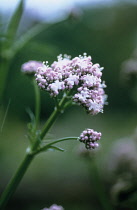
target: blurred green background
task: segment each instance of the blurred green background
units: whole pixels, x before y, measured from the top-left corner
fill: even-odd
[[[28,141],[26,137],[27,131],[27,124],[29,120],[25,110],[28,106],[34,111],[34,97],[33,88],[29,80],[20,71],[21,65],[29,60],[49,61],[49,64],[54,61],[59,54],[68,54],[74,57],[87,52],[87,54],[92,56],[93,63],[98,63],[104,67],[103,74],[103,78],[107,85],[106,92],[108,96],[108,105],[104,107],[104,113],[93,117],[86,114],[82,108],[77,106],[68,109],[56,122],[50,131],[50,135],[54,138],[58,138],[66,136],[78,136],[86,128],[92,128],[103,133],[100,143],[100,149],[97,155],[97,161],[100,171],[100,176],[102,176],[102,168],[106,167],[106,160],[109,159],[109,154],[114,142],[121,138],[131,135],[136,127],[136,118],[137,114],[136,103],[131,96],[131,87],[124,85],[120,75],[121,65],[124,60],[128,59],[137,46],[137,5],[135,1],[128,2],[126,1],[120,1],[115,4],[103,4],[96,6],[92,6],[75,8],[65,19],[58,22],[50,23],[50,26],[44,30],[28,42],[15,56],[10,65],[10,70],[4,96],[4,101],[0,112],[1,116],[0,147],[0,191],[2,191],[9,180],[22,160],[24,156]],[[65,142],[60,145],[66,150],[64,153],[56,152],[49,152],[41,154],[34,160],[24,177],[14,196],[6,209],[36,210],[48,207],[54,203],[64,206],[65,210],[79,210],[102,209],[95,193],[90,178],[87,162],[79,156],[79,152],[80,142]],[[41,93],[42,98],[41,123],[45,121],[53,110],[54,105],[52,100],[43,90]],[[33,19],[30,12],[27,16],[27,21],[22,23],[18,32],[18,37],[30,27],[40,22],[40,20]],[[113,204],[115,209],[137,209],[131,206],[123,207]],[[3,124],[4,117],[9,101],[10,103],[7,116]],[[1,24],[6,22],[6,17],[1,17]],[[96,187],[100,187],[96,182]],[[105,190],[109,187],[105,185]]]

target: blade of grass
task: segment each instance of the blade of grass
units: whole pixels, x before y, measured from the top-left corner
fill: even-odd
[[[2,132],[4,126],[7,116],[9,108],[11,101],[11,100],[10,98],[5,112],[3,120],[1,125],[0,132]]]
[[[16,9],[9,23],[7,31],[8,41],[9,44],[11,45],[14,40],[14,39],[16,35],[17,30],[20,23],[21,18],[23,13],[24,7],[24,0],[21,0],[19,3],[19,4]]]

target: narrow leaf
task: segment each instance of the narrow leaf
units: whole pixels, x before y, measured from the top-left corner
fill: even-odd
[[[23,12],[24,6],[24,0],[21,0],[19,3],[19,4],[16,9],[12,17],[10,22],[9,23],[7,31],[7,35],[9,40],[10,40],[10,42],[11,44],[14,39],[19,25]]]
[[[50,25],[42,24],[38,24],[34,26],[26,32],[19,38],[14,43],[11,50],[15,52],[13,53],[16,53],[21,49],[33,38],[49,26]]]
[[[41,23],[36,25],[31,28],[26,32],[19,38],[15,41],[13,45],[11,50],[13,54],[14,51],[14,54],[18,52],[21,49],[31,40],[46,29],[49,29],[57,25],[62,24],[62,23],[67,21],[67,19],[62,21],[61,21],[57,23],[51,24],[41,24]]]
[[[51,146],[47,149],[45,150],[53,151],[57,151],[55,150],[63,152],[66,151],[62,148],[55,146]]]

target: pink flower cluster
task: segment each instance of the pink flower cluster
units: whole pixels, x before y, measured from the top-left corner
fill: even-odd
[[[33,74],[33,76],[36,72],[38,68],[43,66],[43,63],[39,61],[31,60],[25,63],[21,66],[21,71],[26,74],[30,74],[28,75]]]
[[[91,57],[86,55],[86,53],[82,56],[76,57],[72,59],[71,60],[69,56],[65,55],[62,58],[62,54],[58,56],[58,60],[53,62],[50,67],[46,62],[46,64],[38,68],[38,69],[35,75],[38,86],[42,89],[47,90],[50,94],[51,96],[56,97],[62,91],[68,92],[67,91],[72,89],[71,93],[73,101],[84,107],[87,111],[89,113],[93,114],[93,115],[103,111],[103,107],[105,103],[106,99],[106,96],[104,91],[105,85],[101,80],[102,72],[103,68],[101,68],[99,64],[93,64],[91,61]]]
[[[63,210],[65,209],[61,206],[59,206],[55,204],[54,204],[48,208],[41,209],[44,210]]]
[[[96,142],[99,140],[100,140],[102,134],[99,132],[97,132],[92,129],[88,129],[84,130],[81,134],[79,138],[79,141],[84,143],[86,148],[89,149],[94,149],[98,147],[100,145]]]

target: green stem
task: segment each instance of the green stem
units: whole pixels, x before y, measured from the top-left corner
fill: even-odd
[[[37,84],[36,83],[35,79],[33,82],[34,84],[35,98],[35,131],[37,128],[39,123],[40,111],[40,90]]]
[[[65,103],[66,103],[66,97],[63,97],[58,106],[59,107],[55,109],[50,117],[43,127],[43,128],[40,135],[41,140],[42,140],[49,130],[51,126],[58,116],[60,115],[61,111],[63,111]]]
[[[89,171],[90,175],[92,179],[92,185],[94,182],[94,187],[99,200],[101,205],[102,205],[102,210],[104,209],[105,210],[111,210],[113,209],[110,203],[109,198],[108,198],[104,189],[104,187],[101,181],[97,165],[96,161],[96,157],[94,156],[91,161],[90,157],[88,161]]]
[[[9,199],[11,198],[15,191],[18,185],[22,179],[27,169],[32,161],[34,157],[33,155],[29,154],[27,154],[17,171],[7,186],[1,197],[0,202],[0,208],[1,210],[4,209],[4,208],[6,205]]]

